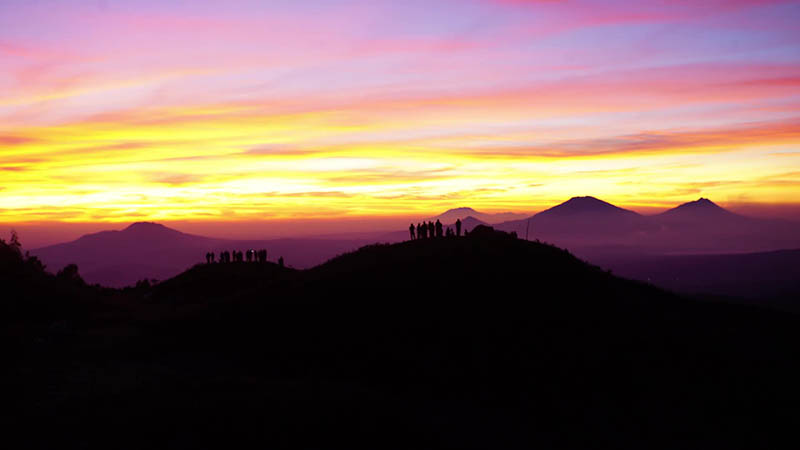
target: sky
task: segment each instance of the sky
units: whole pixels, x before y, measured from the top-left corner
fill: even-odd
[[[142,220],[227,223],[426,215],[462,205],[488,212],[541,210],[577,195],[591,195],[641,212],[656,211],[704,196],[729,207],[749,208],[775,215],[800,210],[800,5],[797,1],[669,1],[381,0],[170,1],[83,1],[3,0],[0,4],[0,223],[123,223]]]

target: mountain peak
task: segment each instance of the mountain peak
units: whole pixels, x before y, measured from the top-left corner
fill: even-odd
[[[544,211],[539,214],[552,215],[564,215],[590,213],[614,213],[637,214],[632,211],[626,210],[591,196],[578,196],[570,199],[556,206]]]
[[[169,228],[161,224],[153,222],[148,222],[144,221],[142,222],[137,222],[133,223],[123,230],[124,231],[152,230],[170,230]]]
[[[697,200],[684,203],[672,209],[666,211],[661,215],[672,217],[691,217],[695,216],[704,218],[715,217],[733,217],[738,215],[723,208],[706,198],[701,197]]]
[[[713,207],[720,208],[720,207],[710,200],[706,198],[702,197],[697,200],[690,202],[685,203],[680,206],[692,206],[709,207]]]
[[[452,213],[477,213],[477,211],[470,207],[459,207],[457,208],[453,208],[448,210],[443,214]]]

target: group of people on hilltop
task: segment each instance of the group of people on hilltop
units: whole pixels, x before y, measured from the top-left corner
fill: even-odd
[[[223,251],[219,253],[219,263],[242,262],[257,262],[262,263],[267,261],[267,249],[256,250],[250,249],[245,252],[237,251]],[[205,254],[207,264],[210,264],[216,262],[216,256],[214,252],[209,252]]]
[[[458,218],[455,223],[455,232],[448,226],[446,230],[438,218],[435,223],[430,221],[427,222],[423,221],[415,226],[412,222],[409,227],[410,240],[423,239],[437,237],[448,237],[461,236],[462,221]]]

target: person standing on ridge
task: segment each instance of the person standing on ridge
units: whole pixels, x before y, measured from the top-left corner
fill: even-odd
[[[436,237],[439,238],[443,237],[443,226],[438,218],[435,225]]]
[[[409,227],[410,239],[411,240],[415,240],[415,227],[413,223],[411,223]]]
[[[456,236],[459,237],[461,236],[461,229],[462,223],[460,219],[461,218],[457,219],[455,223],[456,231]]]

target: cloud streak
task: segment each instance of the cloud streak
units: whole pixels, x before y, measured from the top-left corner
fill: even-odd
[[[150,218],[157,219],[294,217],[311,211],[327,215],[381,215],[440,208],[448,201],[467,202],[474,207],[528,210],[581,192],[624,203],[633,196],[631,189],[647,193],[650,204],[676,203],[699,193],[721,201],[747,196],[774,203],[797,197],[797,186],[785,170],[800,144],[800,45],[795,24],[800,17],[796,4],[780,1],[640,2],[472,0],[417,2],[347,0],[340,2],[243,1],[225,5],[208,0],[188,4],[145,0],[134,6],[120,2],[103,9],[87,3],[65,1],[43,8],[30,1],[0,3],[0,123],[1,221]]]

